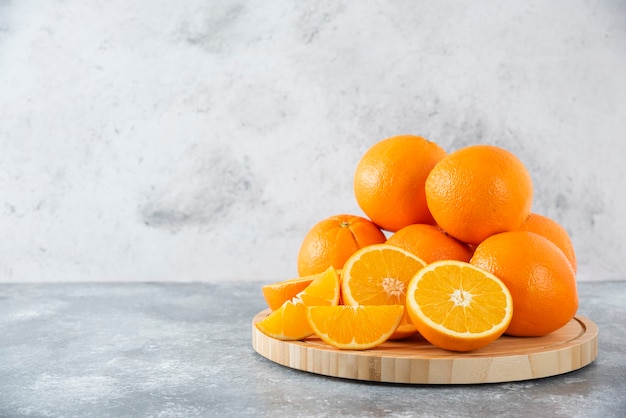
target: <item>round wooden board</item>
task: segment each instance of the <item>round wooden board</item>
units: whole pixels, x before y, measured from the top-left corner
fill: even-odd
[[[299,341],[281,341],[268,336],[259,331],[255,324],[269,314],[269,309],[256,314],[252,322],[252,344],[255,351],[272,361],[291,368],[327,376],[370,381],[413,384],[471,384],[505,382],[534,379],[562,374],[584,367],[596,359],[598,354],[598,328],[594,322],[578,315],[562,328],[544,337],[527,338],[503,336],[482,349],[466,353],[458,353],[436,348],[418,335],[404,340],[386,342],[373,349],[361,351],[340,350],[328,345],[315,336]]]

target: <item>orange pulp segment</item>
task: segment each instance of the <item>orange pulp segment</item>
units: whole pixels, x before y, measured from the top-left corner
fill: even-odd
[[[432,344],[441,348],[454,351],[469,351],[484,347],[502,335],[511,321],[513,310],[513,304],[510,292],[504,283],[492,274],[465,262],[448,260],[431,263],[418,272],[410,281],[407,291],[406,307],[409,315],[421,335]]]
[[[279,308],[273,311],[266,317],[262,320],[256,323],[256,327],[265,334],[271,337],[282,340],[300,340],[314,334],[306,318],[306,306],[327,305],[337,305],[339,301],[340,291],[339,277],[336,270],[330,266],[326,271],[313,280],[307,287],[296,295],[293,299],[285,301]]]
[[[340,349],[364,350],[378,346],[389,339],[399,325],[404,313],[404,305],[368,305],[354,306],[340,305],[338,306],[310,306],[306,308],[307,319],[315,334],[328,344]]]

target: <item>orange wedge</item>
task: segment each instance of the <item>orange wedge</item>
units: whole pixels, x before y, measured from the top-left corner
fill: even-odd
[[[343,303],[350,306],[367,305],[405,305],[407,287],[409,282],[426,263],[415,255],[398,247],[387,244],[377,244],[365,247],[354,253],[345,263],[342,276],[342,291]],[[390,339],[398,339],[407,337],[416,333],[416,328],[406,313],[401,323]]]
[[[340,349],[364,350],[378,346],[389,339],[399,325],[404,313],[404,305],[385,305],[379,306],[373,305],[351,306],[341,305],[339,306],[310,306],[306,308],[308,322],[315,334],[328,344]]]
[[[298,293],[293,299],[285,301],[279,308],[273,311],[266,317],[262,320],[256,323],[256,327],[265,334],[271,337],[282,340],[299,340],[314,334],[306,318],[306,306],[329,305],[338,305],[340,294],[340,288],[339,277],[336,271],[332,266],[316,278],[303,290]]]
[[[510,292],[502,281],[492,274],[465,262],[446,260],[431,263],[418,272],[410,282],[407,291],[406,307],[410,317],[423,337],[435,346],[452,351],[469,351],[484,347],[502,335],[511,321],[513,310],[513,304]]]
[[[264,285],[262,289],[263,294],[268,306],[272,310],[276,310],[288,300],[290,300],[297,296],[297,294],[306,288],[314,280],[324,273],[320,273],[320,274],[296,278]]]

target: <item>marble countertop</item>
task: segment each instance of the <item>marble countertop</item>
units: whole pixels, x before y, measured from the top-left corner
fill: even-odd
[[[593,363],[579,370],[550,378],[497,384],[440,386],[382,384],[327,377],[290,369],[276,364],[257,354],[251,346],[251,320],[265,306],[261,291],[262,282],[219,282],[215,283],[140,283],[0,284],[0,417],[121,417],[280,416],[500,416],[603,417],[621,416],[626,406],[626,327],[626,282],[585,282],[578,284],[581,302],[579,313],[593,320],[599,326],[599,356]]]

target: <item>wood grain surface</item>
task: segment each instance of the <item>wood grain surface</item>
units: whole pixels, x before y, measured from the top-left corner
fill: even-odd
[[[254,324],[269,314],[269,309],[256,314],[252,322],[252,345],[256,352],[274,362],[295,369],[328,376],[369,381],[414,384],[475,384],[527,380],[563,374],[586,366],[596,359],[598,354],[598,329],[595,323],[585,317],[577,316],[562,328],[544,337],[523,338],[503,336],[486,347],[467,353],[458,353],[437,348],[418,335],[405,340],[389,341],[373,349],[362,351],[340,350],[328,345],[315,336],[299,341],[283,341],[272,338],[259,331]]]

